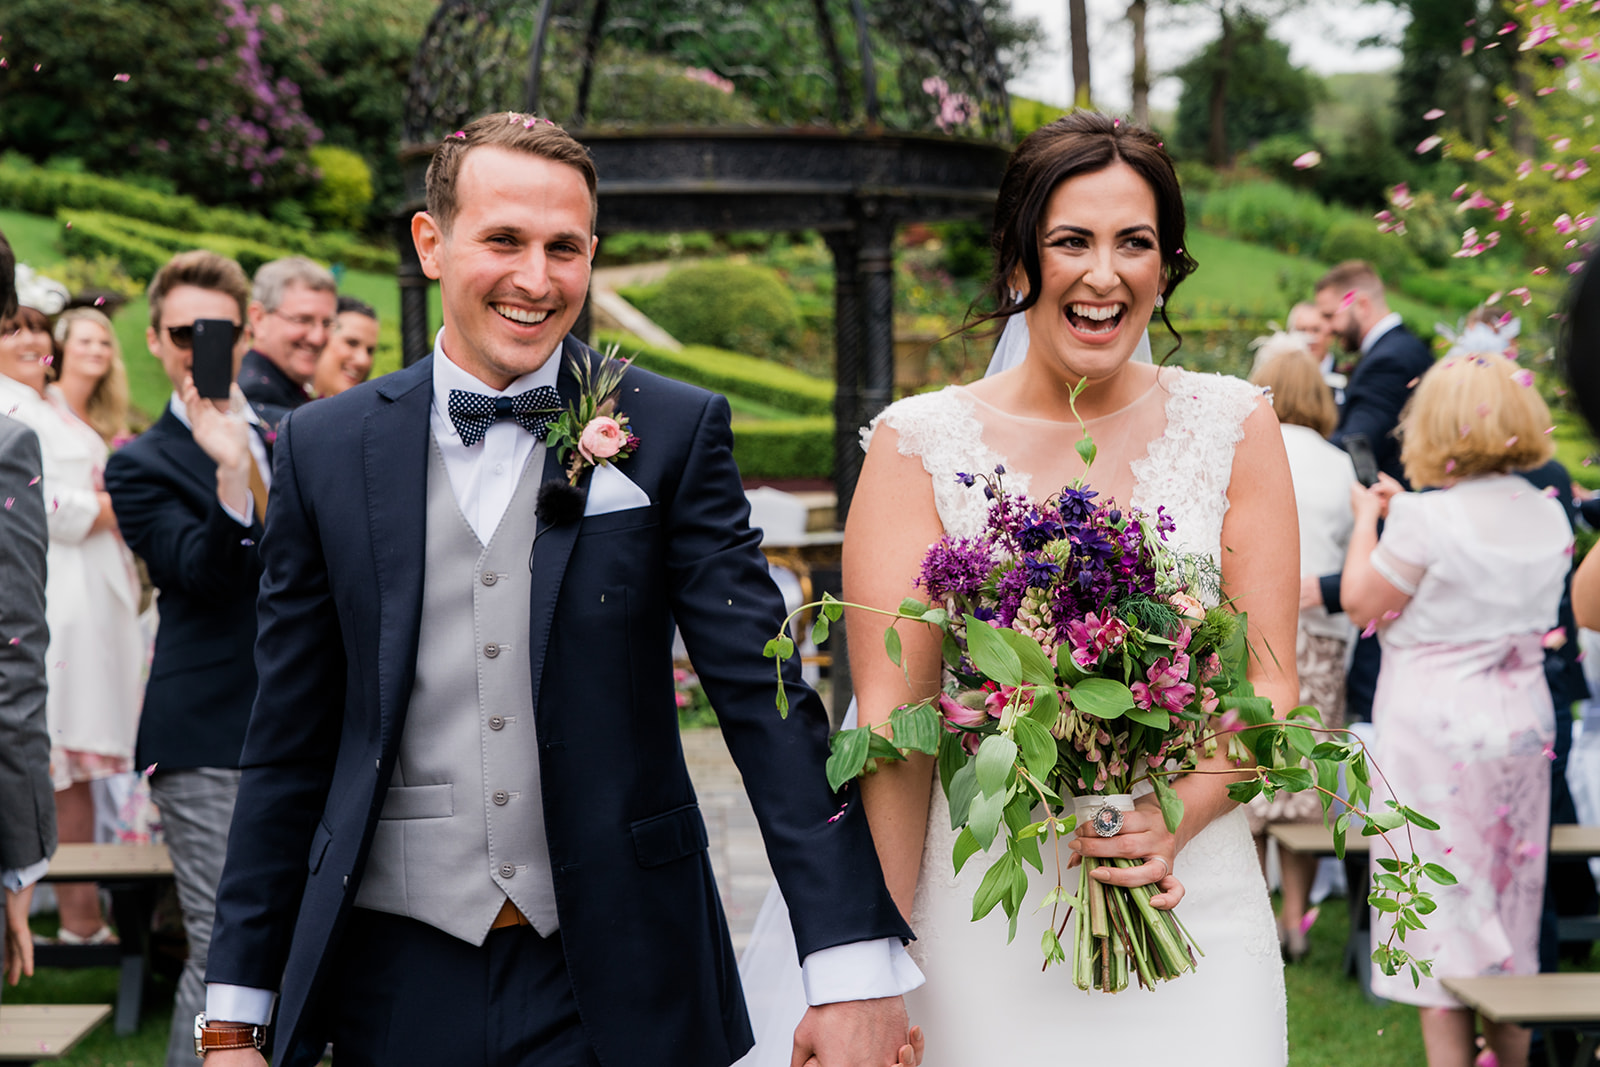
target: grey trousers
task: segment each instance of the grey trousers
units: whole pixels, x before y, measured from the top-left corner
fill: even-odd
[[[193,1019],[205,1007],[205,975],[218,886],[225,859],[228,834],[241,777],[237,769],[199,768],[159,772],[150,780],[151,798],[161,814],[166,844],[170,853],[188,944],[188,956],[177,987],[165,1067],[193,1067],[197,1062],[193,1049]]]

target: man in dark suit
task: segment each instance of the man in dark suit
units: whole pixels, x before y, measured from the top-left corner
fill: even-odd
[[[250,423],[255,418],[236,386],[230,402],[200,399],[191,376],[194,321],[220,318],[236,325],[235,362],[243,355],[248,281],[236,262],[206,251],[179,254],[157,272],[149,287],[151,322],[146,338],[150,353],[160,360],[175,390],[165,412],[150,430],[110,457],[104,477],[123,538],[144,561],[159,592],[160,624],[137,737],[136,765],[156,765],[149,787],[162,816],[189,942],[189,959],[179,983],[167,1067],[193,1063],[192,1019],[203,1003],[203,981],[217,883],[238,783],[240,755],[254,692],[255,599],[261,568],[258,548],[269,478],[264,441]]]
[[[262,1063],[257,1048],[277,994],[274,1040],[280,1065],[314,1065],[331,1038],[342,1064],[385,1066],[726,1067],[753,1041],[706,848],[708,840],[679,744],[669,649],[677,623],[745,779],[777,878],[790,904],[811,1007],[795,1036],[795,1063],[883,1067],[917,1061],[900,995],[921,982],[901,945],[911,935],[885,888],[860,803],[826,787],[827,716],[791,662],[784,670],[796,702],[786,721],[774,709],[773,667],[760,650],[783,616],[733,460],[727,401],[699,389],[615,364],[617,417],[585,427],[585,453],[543,444],[545,420],[577,403],[602,359],[569,335],[585,297],[595,243],[595,172],[585,149],[556,126],[535,117],[497,114],[473,123],[438,148],[412,232],[426,273],[440,280],[445,324],[431,359],[296,412],[281,425],[274,457],[277,489],[266,536],[257,656],[260,684],[218,907],[205,1021],[196,1027],[211,1067]]]
[[[49,768],[49,738],[46,723],[46,651],[48,640],[45,605],[47,531],[39,441],[32,430],[0,412],[0,577],[0,881],[5,889],[4,978],[12,984],[33,971],[33,944],[27,920],[35,882],[44,872],[56,845],[55,806]],[[0,233],[0,329],[17,310],[13,281],[15,264],[10,245]]]
[[[283,416],[310,401],[309,388],[318,362],[337,325],[337,286],[333,275],[319,264],[302,257],[288,257],[263,264],[256,272],[248,312],[252,344],[239,369],[238,382],[263,425],[270,440]]]

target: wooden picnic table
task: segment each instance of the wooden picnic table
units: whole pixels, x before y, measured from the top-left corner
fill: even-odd
[[[93,945],[35,944],[35,966],[68,967],[112,966],[120,969],[114,1029],[120,1037],[137,1031],[150,967],[150,926],[156,899],[173,874],[170,856],[165,844],[106,844],[78,843],[59,845],[42,882],[97,882],[111,894],[113,919],[118,932],[117,944]]]
[[[32,1063],[60,1058],[112,1012],[110,1006],[102,1004],[81,1005],[3,1004],[0,1008],[0,1063]]]
[[[1576,1031],[1578,1039],[1573,1067],[1592,1067],[1600,1041],[1600,973],[1559,973],[1521,976],[1501,976],[1441,979],[1443,986],[1464,1003],[1491,1021],[1558,1031]]]

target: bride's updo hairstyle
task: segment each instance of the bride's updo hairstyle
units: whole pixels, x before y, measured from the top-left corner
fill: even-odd
[[[1185,208],[1174,165],[1159,139],[1149,129],[1096,112],[1080,109],[1029,134],[1013,152],[998,193],[991,240],[995,267],[988,291],[996,310],[975,320],[972,325],[1005,319],[1033,307],[1041,287],[1040,233],[1050,196],[1063,181],[1123,162],[1143,178],[1153,192],[1157,210],[1158,243],[1163,265],[1162,297],[1167,298],[1198,265],[1184,248],[1186,221]],[[1025,292],[1015,296],[1013,281],[1019,272],[1027,279]],[[1182,342],[1162,306],[1159,310],[1167,329]]]

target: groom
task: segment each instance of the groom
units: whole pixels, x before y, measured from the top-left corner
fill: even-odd
[[[550,508],[541,487],[566,482],[556,449],[542,442],[546,414],[580,400],[575,366],[597,357],[568,334],[584,300],[595,247],[595,172],[584,147],[544,120],[500,113],[447,137],[427,172],[427,210],[412,221],[424,269],[441,283],[445,324],[431,359],[295,413],[280,427],[263,557],[257,692],[211,946],[207,1012],[196,1028],[211,1067],[262,1062],[254,1049],[269,1038],[282,1065],[314,1065],[331,1039],[340,1064],[726,1067],[750,1047],[751,1033],[707,852],[707,835],[679,745],[670,656],[674,623],[680,628],[745,781],[794,924],[811,1005],[795,1039],[794,1062],[861,1067],[915,1062],[900,994],[921,981],[901,945],[910,934],[885,888],[859,801],[825,787],[826,723],[819,700],[786,670],[796,708],[780,721],[763,644],[782,620],[732,457],[728,406],[721,397],[629,368],[617,396],[634,449],[616,465],[584,465],[577,484],[588,492],[568,514]]]

